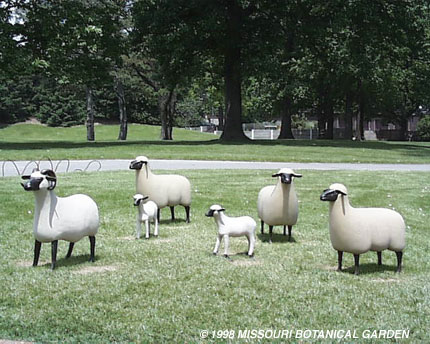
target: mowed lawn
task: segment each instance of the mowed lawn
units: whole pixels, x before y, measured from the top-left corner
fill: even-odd
[[[193,197],[191,224],[185,224],[183,208],[177,209],[177,221],[170,223],[168,209],[163,209],[159,238],[135,240],[135,209],[132,204],[134,189],[134,175],[133,171],[59,174],[56,192],[60,195],[82,192],[91,195],[100,206],[101,226],[97,236],[96,263],[89,263],[89,241],[85,239],[75,245],[74,257],[66,261],[67,244],[60,241],[58,267],[54,272],[49,269],[50,244],[42,245],[41,264],[35,268],[31,267],[34,240],[32,232],[34,195],[23,190],[18,177],[0,178],[0,286],[0,338],[40,342],[85,343],[131,342],[142,343],[221,343],[229,340],[200,339],[200,331],[260,329],[285,330],[313,329],[326,330],[356,330],[359,335],[365,330],[409,330],[409,338],[397,342],[404,343],[424,343],[429,341],[430,315],[430,243],[429,239],[430,177],[428,173],[408,172],[295,171],[303,173],[303,178],[294,181],[300,201],[299,223],[293,229],[293,242],[286,241],[281,228],[276,228],[273,245],[268,243],[268,235],[258,234],[254,259],[246,257],[247,242],[245,238],[231,238],[231,261],[211,253],[215,244],[216,230],[213,219],[203,216],[212,203],[224,205],[229,216],[250,215],[257,221],[256,200],[260,187],[274,183],[271,171],[231,170],[203,171],[178,171],[191,180]],[[404,216],[407,226],[403,273],[394,274],[396,261],[394,252],[383,251],[383,267],[378,267],[376,253],[370,252],[361,256],[361,275],[353,276],[353,255],[345,254],[343,274],[336,272],[337,255],[331,246],[328,230],[328,204],[319,200],[320,193],[333,182],[343,182],[348,188],[351,205],[394,208]],[[390,342],[358,338],[353,343]]]
[[[31,160],[64,159],[130,159],[139,155],[145,155],[153,159],[183,159],[261,161],[304,162],[343,162],[366,163],[392,163],[396,164],[413,163],[430,163],[430,142],[359,142],[336,140],[265,140],[229,142],[220,142],[217,135],[175,128],[173,133],[174,141],[166,142],[159,139],[160,130],[158,126],[139,125],[135,124],[130,125],[128,140],[121,142],[116,139],[118,135],[118,125],[96,125],[96,142],[86,142],[86,126],[67,128],[53,128],[31,124],[19,124],[6,127],[0,129],[0,160]]]

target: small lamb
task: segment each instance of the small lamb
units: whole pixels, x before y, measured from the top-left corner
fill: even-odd
[[[225,245],[224,256],[228,259],[229,236],[233,237],[246,236],[248,240],[248,256],[252,257],[254,253],[255,241],[255,233],[256,223],[254,219],[248,216],[234,217],[229,217],[223,212],[226,210],[219,205],[212,205],[205,215],[209,217],[214,217],[218,230],[218,234],[216,244],[213,252],[214,256],[218,253],[219,247],[222,240],[224,238]]]
[[[33,266],[37,266],[40,254],[41,244],[51,242],[51,256],[52,258],[51,269],[55,269],[57,253],[58,240],[70,241],[68,252],[66,258],[70,258],[75,243],[87,235],[90,241],[90,261],[94,263],[95,257],[95,246],[96,240],[95,236],[99,227],[99,216],[97,204],[89,196],[81,194],[76,194],[66,197],[57,197],[54,191],[57,181],[56,172],[46,169],[41,171],[35,170],[31,175],[21,176],[26,182],[21,184],[26,191],[33,191],[35,196],[35,206],[33,228],[35,242]]]
[[[378,256],[378,265],[382,265],[382,250],[388,249],[396,252],[397,260],[397,267],[396,272],[401,272],[401,267],[403,252],[405,245],[405,223],[401,215],[394,210],[382,208],[354,208],[349,204],[347,189],[343,184],[336,183],[332,185],[321,194],[320,199],[329,202],[329,220],[330,238],[334,249],[338,251],[338,271],[342,271],[342,262],[343,252],[349,252],[354,254],[355,266],[355,274],[359,275],[359,255],[368,251],[376,251]]]
[[[143,202],[149,198],[148,196],[144,196],[140,194],[136,194],[133,196],[134,202],[134,206],[138,206],[138,211],[136,225],[136,235],[137,239],[140,239],[141,230],[141,226],[142,222],[145,222],[146,231],[145,236],[146,239],[149,239],[150,235],[150,220],[154,221],[155,227],[154,236],[157,237],[158,235],[158,221],[157,216],[158,208],[155,202],[149,201]]]

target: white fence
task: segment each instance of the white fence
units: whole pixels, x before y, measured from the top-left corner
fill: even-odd
[[[247,137],[253,140],[274,140],[278,138],[280,131],[279,129],[252,129],[250,130],[245,130],[244,132]],[[318,138],[318,129],[292,129],[292,132],[295,139],[310,140]],[[203,132],[214,133],[212,134],[218,135],[222,134],[222,131],[208,131],[208,126],[202,126],[200,127],[188,127],[187,129]]]
[[[253,130],[243,132],[251,139],[254,140],[264,139],[269,140],[273,140],[278,138],[280,130],[269,129],[251,129]],[[302,129],[304,130],[296,129],[292,129],[292,132],[295,139],[307,139],[311,140],[313,139],[317,139],[318,135],[317,129]]]

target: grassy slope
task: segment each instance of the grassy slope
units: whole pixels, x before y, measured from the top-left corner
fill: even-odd
[[[118,126],[96,126],[96,142],[89,143],[85,141],[86,136],[85,127],[65,128],[51,128],[35,125],[24,125],[20,124],[0,129],[0,160],[37,160],[50,158],[55,159],[75,159],[132,158],[138,155],[146,155],[151,158],[166,159],[240,160],[245,161],[283,161],[306,162],[340,162],[383,163],[430,163],[430,143],[404,142],[365,142],[290,140],[272,141],[256,141],[224,143],[218,141],[213,134],[193,132],[182,129],[174,129],[174,142],[164,142],[159,140],[159,126],[131,125],[129,129],[129,139],[125,142],[116,141]]]
[[[215,224],[203,214],[213,202],[225,206],[229,215],[249,214],[256,219],[256,196],[261,186],[274,183],[268,171],[181,171],[191,179],[193,190],[192,221],[189,226],[179,219],[174,224],[162,219],[159,239],[133,240],[135,212],[131,197],[134,192],[133,172],[75,173],[60,175],[57,192],[60,196],[81,191],[90,194],[99,204],[102,221],[97,243],[95,264],[88,263],[89,243],[86,239],[76,245],[74,258],[66,261],[63,257],[67,249],[66,243],[60,242],[58,269],[52,273],[47,264],[34,268],[29,267],[33,252],[32,219],[33,195],[22,190],[18,178],[0,178],[0,275],[2,291],[0,295],[0,338],[63,342],[200,342],[199,330],[248,329],[356,329],[359,333],[366,329],[410,329],[410,339],[401,342],[428,342],[430,322],[430,292],[429,288],[430,246],[428,239],[428,227],[430,208],[430,175],[425,173],[348,172],[344,171],[319,172],[303,171],[304,177],[295,181],[301,203],[299,222],[293,230],[294,243],[285,242],[280,228],[275,229],[274,244],[267,244],[267,235],[258,235],[255,260],[251,260],[239,253],[246,251],[246,238],[230,239],[232,261],[211,254],[215,240]],[[330,243],[328,231],[328,203],[318,201],[321,191],[337,180],[348,185],[352,206],[393,207],[402,213],[407,223],[407,247],[404,258],[404,273],[394,275],[395,255],[391,252],[383,252],[384,266],[377,267],[375,252],[361,256],[361,275],[357,277],[352,274],[353,257],[348,253],[344,259],[345,273],[334,272],[337,256]],[[89,266],[117,268],[113,271],[81,274]],[[49,261],[49,245],[43,245],[41,261]],[[184,219],[183,209],[178,209],[177,218]],[[166,219],[170,211],[163,209],[162,218]]]

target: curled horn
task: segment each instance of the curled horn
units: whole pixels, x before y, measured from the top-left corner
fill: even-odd
[[[56,186],[57,179],[56,175],[54,171],[50,169],[45,169],[41,171],[41,174],[46,175],[46,179],[50,182],[50,187],[49,185],[48,190],[53,190]]]

